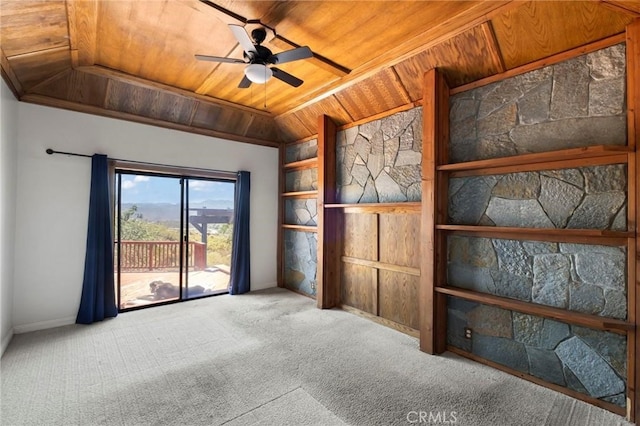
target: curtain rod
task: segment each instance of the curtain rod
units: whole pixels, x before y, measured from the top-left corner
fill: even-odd
[[[237,174],[237,172],[233,172],[222,170],[218,170],[195,167],[185,166],[178,166],[159,163],[145,162],[142,161],[128,160],[113,158],[108,157],[110,160],[142,165],[155,166],[175,168],[180,168],[192,170],[198,170],[203,171],[230,174]],[[72,156],[88,158],[92,158],[92,155],[60,151],[57,151],[50,148],[47,148],[45,152],[50,155],[56,154],[60,154]]]

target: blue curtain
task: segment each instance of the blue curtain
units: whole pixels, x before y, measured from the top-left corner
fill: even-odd
[[[232,255],[231,260],[230,286],[229,290],[231,295],[245,293],[250,290],[250,222],[249,218],[250,214],[250,172],[244,171],[240,171],[237,178],[235,190],[235,202]]]
[[[115,300],[114,277],[114,261],[110,196],[108,163],[106,155],[95,154],[92,158],[92,170],[88,228],[84,274],[83,286],[80,306],[76,320],[77,324],[88,324],[105,319],[104,318],[117,316],[117,309]]]

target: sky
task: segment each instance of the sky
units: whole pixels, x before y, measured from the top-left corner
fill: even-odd
[[[122,187],[122,203],[163,203],[180,204],[180,179],[163,177],[138,175],[122,174],[121,189]],[[188,182],[189,186],[189,203],[198,203],[207,200],[234,200],[234,183],[190,179]]]

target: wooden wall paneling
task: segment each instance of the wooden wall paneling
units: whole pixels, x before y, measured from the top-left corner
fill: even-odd
[[[623,11],[634,14],[636,16],[640,16],[640,0],[604,0],[602,4],[615,7],[618,11]]]
[[[399,63],[394,67],[413,101],[422,100],[423,92],[423,77],[425,72],[432,68],[438,67],[445,75],[449,84],[453,87],[467,83],[501,72],[494,58],[496,54],[492,50],[498,49],[489,44],[482,24],[460,34]]]
[[[103,106],[109,81],[106,77],[85,73],[74,69],[70,69],[55,78],[37,86],[32,89],[34,93],[75,102],[99,107]]]
[[[248,127],[244,135],[248,137],[269,140],[271,140],[275,142],[280,141],[277,132],[274,120],[270,117],[256,114],[252,114],[252,119],[251,123]]]
[[[420,349],[431,354],[442,353],[446,348],[446,296],[436,293],[436,287],[444,283],[444,277],[440,275],[443,269],[437,264],[445,259],[438,252],[442,250],[443,236],[437,232],[436,225],[446,220],[446,212],[441,204],[443,199],[442,188],[436,168],[442,160],[446,160],[446,152],[448,141],[448,96],[449,90],[442,74],[433,68],[424,75],[423,116],[422,204],[421,223],[421,261],[420,298]]]
[[[45,1],[22,0],[20,1],[3,1],[0,10],[0,19],[2,23],[0,27],[0,38],[2,42],[2,49],[7,57],[59,48],[68,48],[69,44],[66,9],[64,0],[52,1]]]
[[[237,133],[240,128],[240,134],[244,133],[247,138],[268,141],[265,145],[277,147],[279,146],[275,125],[269,117],[257,116],[251,112],[237,109],[229,109],[213,103],[199,102],[194,113],[190,124],[195,127],[215,130],[227,133]]]
[[[509,69],[586,44],[594,40],[598,40],[624,32],[625,26],[634,19],[625,13],[618,13],[598,2],[581,1],[577,2],[548,2],[530,1],[493,18],[492,23],[507,69]]]
[[[379,214],[379,261],[381,262],[416,268],[420,268],[420,233],[415,231],[420,229],[420,214]]]
[[[419,300],[418,291],[420,282],[420,278],[412,275],[385,270],[378,270],[379,283],[378,284],[378,298],[379,302],[378,315],[384,318],[417,330],[419,327]]]
[[[98,10],[98,4],[96,0],[66,0],[69,36],[69,41],[72,57],[73,67],[86,66],[95,64],[97,32]]]
[[[336,134],[337,130],[335,124],[328,116],[318,116],[318,161],[317,228],[318,234],[317,267],[317,293],[316,298],[318,307],[323,309],[337,307],[340,303],[341,285],[340,278],[341,262],[340,258],[342,250],[341,243],[342,216],[339,209],[326,209],[324,204],[331,204],[337,202],[336,169]]]
[[[629,250],[629,256],[634,253],[633,258],[629,257],[635,267],[629,275],[628,286],[629,309],[628,320],[635,323],[635,331],[628,335],[629,339],[628,368],[629,373],[628,382],[628,412],[630,419],[638,424],[640,420],[640,368],[638,361],[640,351],[640,260],[637,256],[640,251],[640,238],[638,226],[640,222],[640,209],[638,205],[640,198],[640,157],[637,150],[640,146],[640,19],[636,19],[626,30],[627,68],[627,106],[630,113],[628,123],[629,135],[629,145],[634,146],[636,150],[634,163],[629,162],[629,223],[635,233],[635,250]]]
[[[404,89],[399,83],[392,69],[388,68],[377,73],[369,78],[343,90],[335,94],[336,98],[355,120],[363,119],[392,109],[408,103],[403,94]]]
[[[378,300],[377,277],[377,269],[365,266],[347,263],[341,264],[341,304],[350,306],[371,314],[378,315]]]
[[[342,233],[343,237],[343,250],[342,252],[345,256],[374,261],[378,261],[378,216],[374,214],[345,213],[343,217],[344,228]]]
[[[291,142],[303,139],[317,133],[317,131],[309,131],[295,114],[285,114],[277,116],[274,118],[279,134],[280,139],[285,142]]]
[[[334,96],[330,96],[315,103],[299,109],[297,108],[292,110],[291,113],[295,112],[301,121],[315,123],[319,115],[328,115],[338,127],[350,123],[354,121],[347,111],[338,101]]]
[[[72,67],[68,48],[63,47],[54,49],[8,57],[9,63],[13,71],[19,79],[24,90],[28,92],[35,86],[42,81]]]

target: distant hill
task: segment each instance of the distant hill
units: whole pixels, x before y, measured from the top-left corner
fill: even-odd
[[[143,219],[153,222],[174,222],[179,221],[180,215],[180,204],[162,203],[122,203],[122,210],[123,212],[129,209],[135,204],[137,207],[137,213],[141,215]],[[233,200],[205,200],[205,201],[194,203],[190,203],[191,208],[233,209]]]

